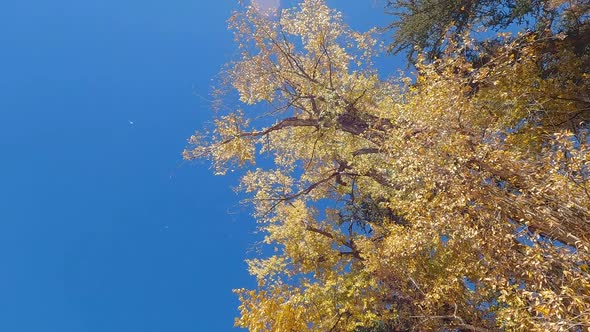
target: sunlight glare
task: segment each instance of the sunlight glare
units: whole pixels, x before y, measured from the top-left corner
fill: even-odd
[[[279,9],[280,5],[280,0],[252,0],[252,4],[261,12],[269,14],[274,13]]]

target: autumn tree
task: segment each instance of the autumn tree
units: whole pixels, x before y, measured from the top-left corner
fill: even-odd
[[[225,79],[238,93],[242,108],[217,114],[212,128],[191,136],[184,158],[210,158],[217,175],[237,166],[245,169],[240,188],[248,194],[265,243],[274,253],[248,260],[249,271],[259,281],[256,290],[236,289],[241,303],[236,325],[254,331],[402,331],[446,330],[465,331],[510,330],[536,331],[590,329],[590,145],[589,140],[590,88],[588,60],[560,35],[521,34],[500,44],[486,63],[474,66],[465,49],[478,51],[477,43],[451,41],[433,62],[417,56],[417,76],[381,80],[371,65],[371,58],[380,51],[370,33],[357,33],[345,25],[339,13],[327,7],[323,0],[303,0],[299,6],[274,13],[262,13],[247,4],[229,20],[241,52],[240,58],[228,65]],[[548,47],[560,48],[550,57],[546,57]]]

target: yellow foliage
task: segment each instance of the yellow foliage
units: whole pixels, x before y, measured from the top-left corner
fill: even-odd
[[[250,169],[243,177],[241,187],[251,198],[266,244],[278,249],[273,256],[248,260],[249,269],[258,281],[258,290],[236,290],[241,302],[237,326],[254,331],[358,331],[379,326],[402,330],[483,330],[562,331],[590,327],[590,145],[589,141],[590,101],[589,59],[579,55],[561,39],[524,34],[502,44],[486,63],[475,66],[465,57],[465,50],[451,45],[444,56],[431,63],[419,62],[416,82],[406,76],[382,82],[370,66],[376,43],[368,34],[355,33],[342,22],[341,16],[319,0],[304,0],[299,7],[283,10],[278,21],[257,12],[252,6],[233,16],[230,22],[241,45],[242,56],[228,70],[229,79],[245,104],[265,103],[273,108],[262,119],[240,112],[219,116],[210,135],[195,134],[185,158],[211,158],[218,172],[255,162],[259,151],[271,157],[275,164],[269,169]],[[259,122],[272,125],[253,130]]]

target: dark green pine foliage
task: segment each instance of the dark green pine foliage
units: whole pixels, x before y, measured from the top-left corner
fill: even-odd
[[[393,53],[407,52],[408,58],[412,63],[416,60],[417,50],[422,50],[430,60],[438,57],[449,40],[460,43],[464,33],[469,33],[473,37],[473,32],[479,28],[487,28],[493,31],[512,30],[519,30],[564,32],[570,34],[575,34],[582,28],[581,23],[585,21],[584,17],[568,15],[569,11],[557,1],[545,0],[387,0],[386,11],[395,17],[392,23],[384,29],[393,31],[393,41],[389,46],[389,51]],[[589,6],[588,1],[576,1],[578,5]],[[485,33],[481,36],[490,36]]]

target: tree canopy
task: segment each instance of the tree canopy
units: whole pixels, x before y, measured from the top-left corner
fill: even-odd
[[[590,328],[590,74],[588,50],[582,52],[562,31],[529,31],[512,37],[500,36],[492,49],[476,41],[445,39],[446,46],[434,60],[419,49],[416,58],[417,76],[380,79],[370,60],[381,51],[371,33],[354,32],[323,0],[303,0],[300,5],[271,15],[247,4],[229,20],[242,55],[227,66],[226,79],[238,93],[243,108],[217,114],[212,128],[193,134],[184,158],[209,158],[218,175],[237,166],[245,169],[240,188],[249,195],[255,216],[271,254],[248,260],[249,271],[259,281],[256,290],[236,289],[242,305],[235,325],[256,331],[414,331],[433,330],[464,331],[510,330],[536,331],[580,331]],[[486,55],[486,61],[474,63],[472,54]],[[251,105],[265,105],[264,111],[254,111]],[[587,25],[587,9],[580,22]]]
[[[590,3],[586,0],[442,0],[388,0],[386,6],[390,14],[394,15],[395,19],[386,29],[393,31],[393,40],[388,48],[394,53],[406,51],[410,60],[415,60],[415,56],[420,53],[431,59],[438,57],[449,41],[461,41],[467,36],[472,39],[476,34],[487,43],[492,39],[486,32],[487,28],[498,31],[507,29],[516,30],[527,30],[539,33],[545,32],[562,33],[570,39],[572,44],[576,44],[588,54],[587,46],[590,42],[590,31],[588,23],[588,13],[590,9]]]

